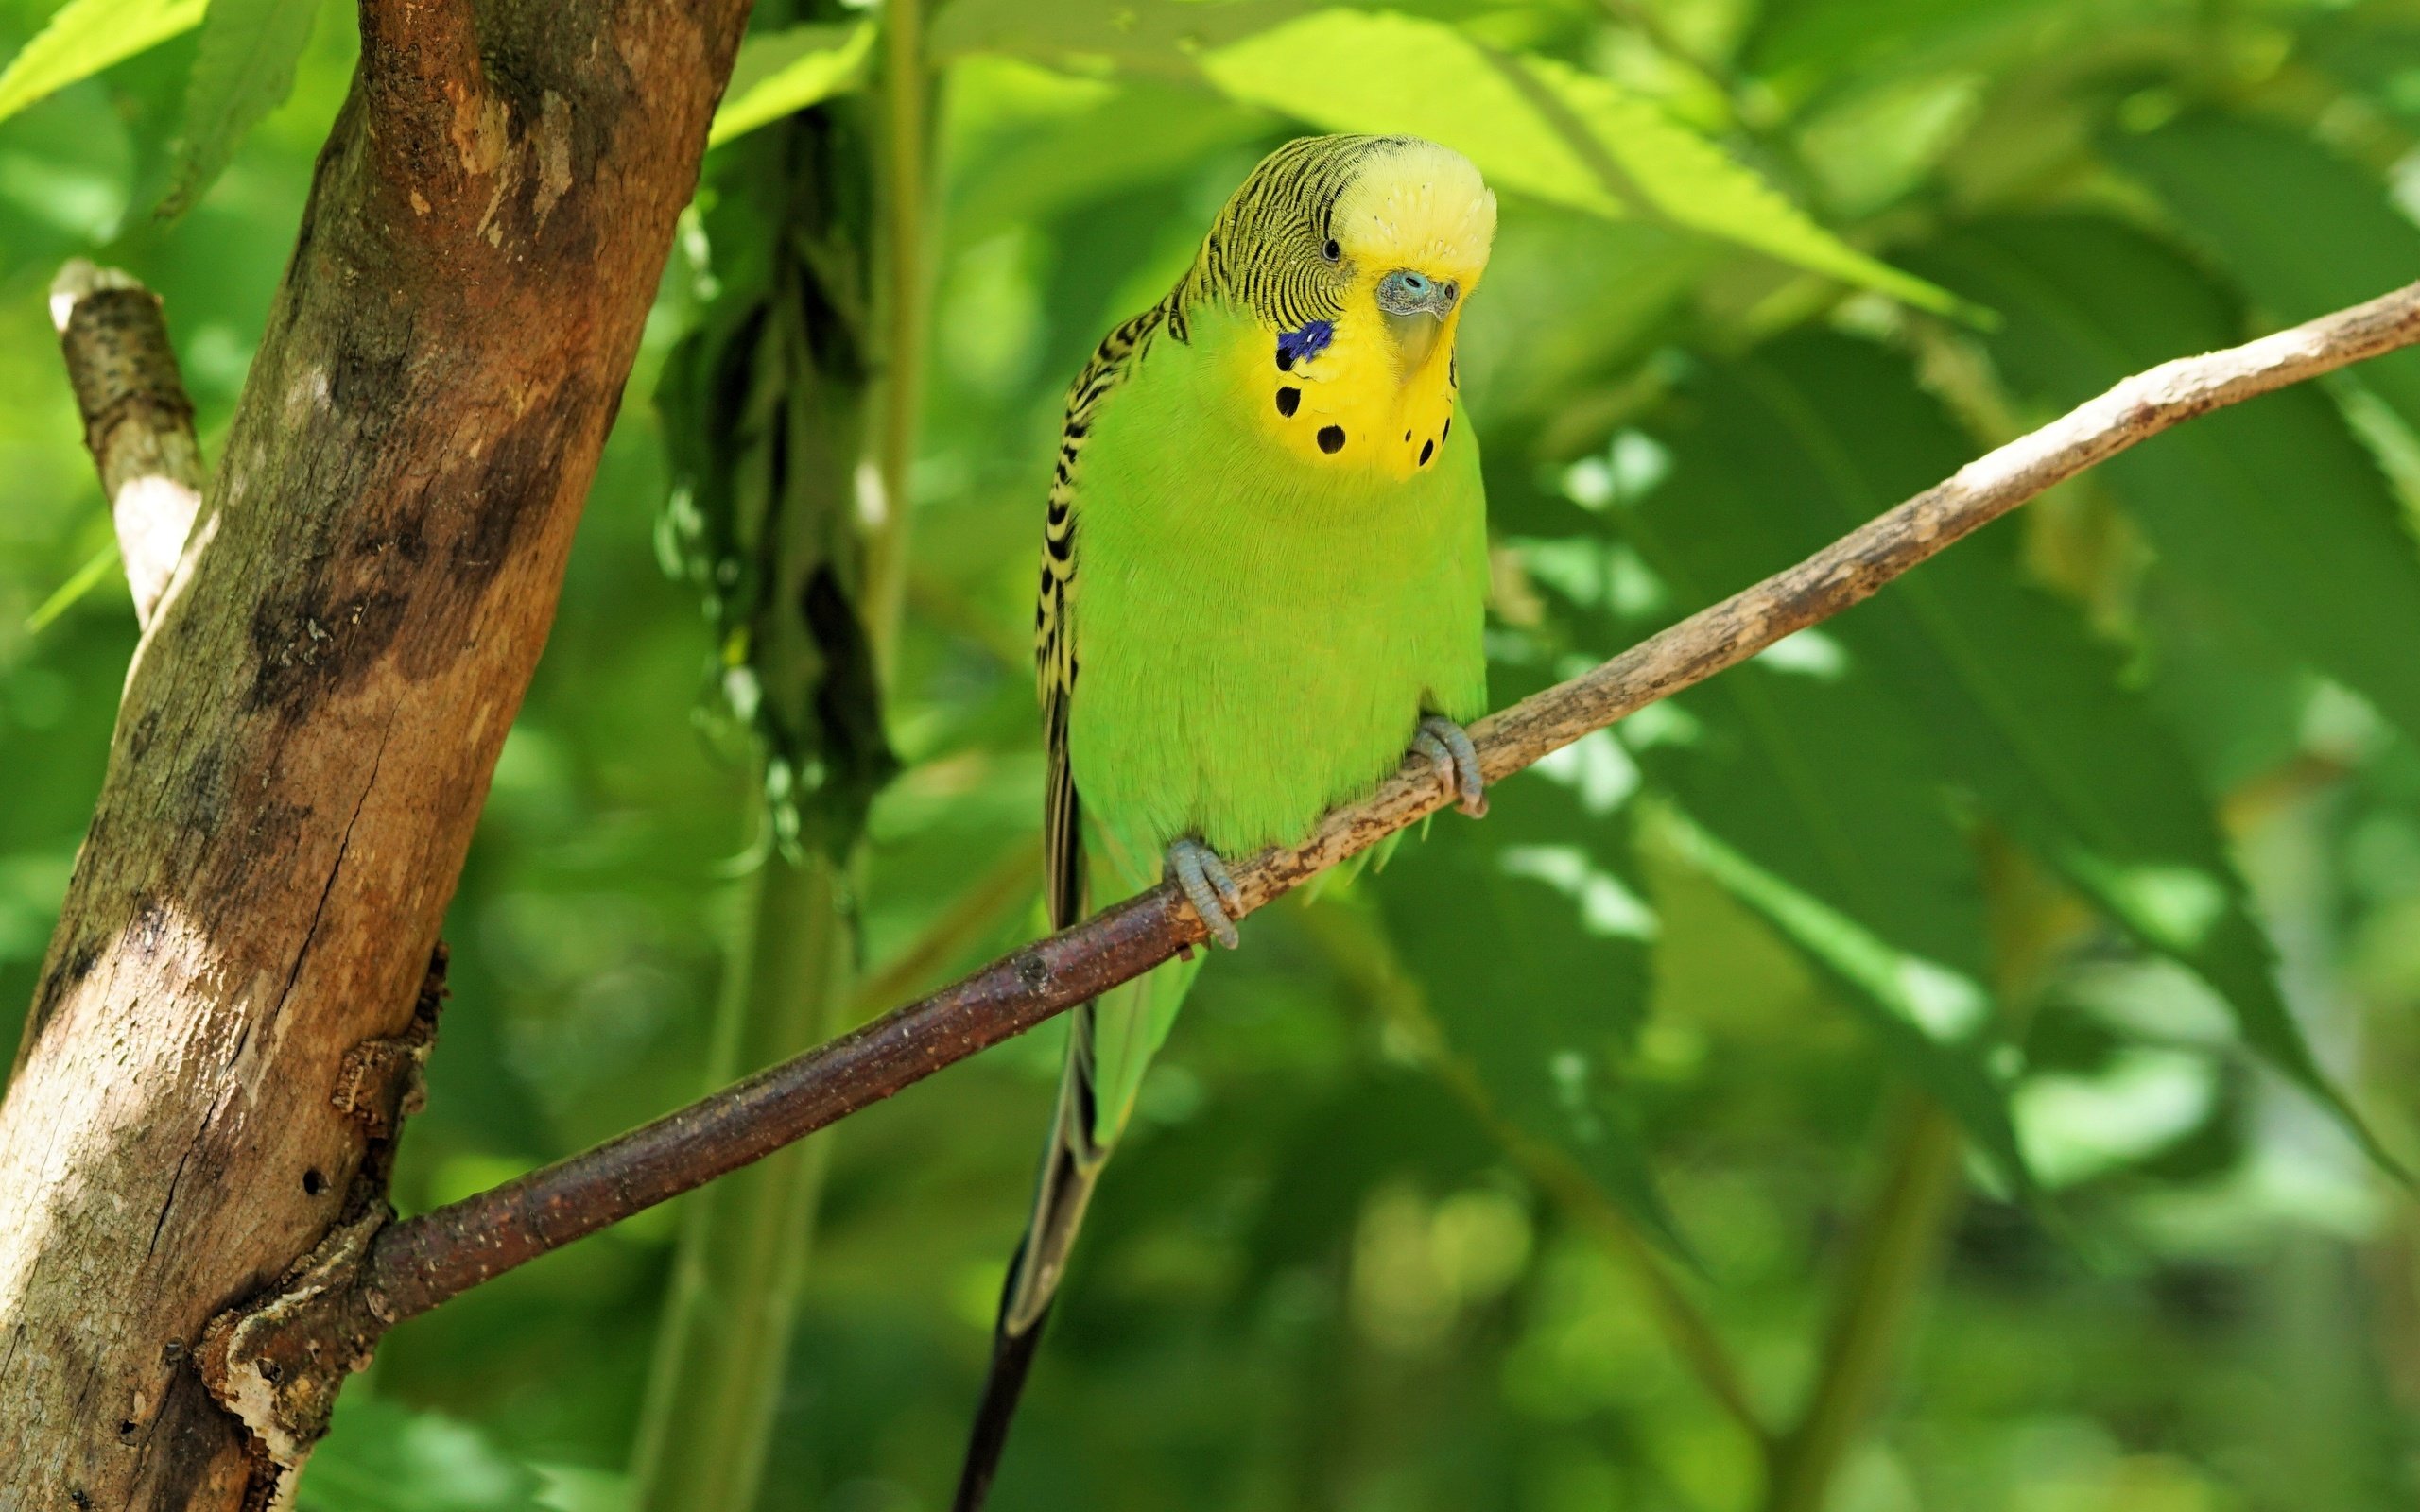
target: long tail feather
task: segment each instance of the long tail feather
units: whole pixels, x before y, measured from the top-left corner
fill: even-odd
[[[1046,1150],[1028,1228],[1009,1269],[994,1333],[994,1349],[953,1503],[954,1512],[980,1512],[1004,1450],[1008,1432],[1072,1246],[1108,1151],[1094,1139],[1093,1004],[1076,1009],[1049,1147]]]
[[[995,1332],[994,1351],[952,1505],[954,1512],[980,1512],[1004,1452],[1008,1431],[1040,1340],[1048,1310],[1047,1305],[1026,1332],[1012,1335],[1004,1329]]]

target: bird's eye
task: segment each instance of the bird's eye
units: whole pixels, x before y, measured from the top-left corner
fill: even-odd
[[[1341,249],[1338,241],[1332,238],[1325,240],[1322,249],[1322,255],[1328,262],[1332,264],[1340,261]]]

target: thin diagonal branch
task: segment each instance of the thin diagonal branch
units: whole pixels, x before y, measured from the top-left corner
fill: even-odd
[[[1204,942],[1203,924],[1174,889],[1162,885],[1006,957],[956,985],[645,1126],[500,1187],[389,1228],[376,1238],[354,1302],[385,1324],[424,1311],[514,1266],[731,1171]],[[1738,663],[1793,632],[1863,601],[1893,578],[2035,495],[2140,441],[2196,416],[2420,340],[2420,284],[2238,348],[2169,363],[2132,378],[2057,421],[1990,454],[1804,561],[1686,619],[1587,673],[1485,719],[1472,730],[1487,778],[1497,782],[1612,722]],[[1248,912],[1452,801],[1426,762],[1409,763],[1365,801],[1328,815],[1302,845],[1265,851],[1231,868]]]
[[[194,427],[194,413],[169,342],[158,297],[130,275],[78,257],[63,266],[50,287],[51,312],[92,455],[112,510],[121,557],[140,626],[147,628],[164,593],[200,507],[204,474]]]

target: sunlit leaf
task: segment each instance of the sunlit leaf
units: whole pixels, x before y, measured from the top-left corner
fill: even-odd
[[[1957,1118],[2013,1190],[2026,1191],[2032,1183],[2011,1120],[2008,1087],[2015,1056],[2000,1033],[1996,1006],[1979,980],[1906,952],[1809,892],[1759,865],[1692,819],[1675,813],[1666,816],[1683,856],[1765,919],[1847,990],[1850,1003],[1863,1010],[1885,1051],[1910,1080],[1925,1089]]]
[[[1117,191],[1180,177],[1207,156],[1253,144],[1271,124],[1263,113],[1203,91],[1136,78],[1110,86],[1093,85],[1093,97],[984,132],[953,164],[952,236],[973,241],[1014,224],[1046,222],[1062,210],[1097,201]],[[984,62],[963,64],[953,86],[963,99],[972,75],[979,83]],[[992,61],[990,68],[1021,67]]]
[[[68,0],[0,73],[0,120],[44,97],[201,24],[208,0]]]
[[[2409,734],[2420,734],[2420,558],[2385,480],[2321,391],[2303,386],[2213,414],[2112,459],[2098,474],[2140,524],[2164,562],[2221,595],[2279,646],[2356,690]],[[2189,260],[2125,227],[2095,217],[1999,222],[1950,240],[1930,264],[2006,316],[1988,347],[2010,385],[2043,409],[2065,409],[2156,363],[2233,343],[2245,334],[2243,311]]]
[[[1495,1114],[1523,1135],[1564,1151],[1643,1228],[1678,1247],[1678,1234],[1657,1194],[1619,1091],[1619,1054],[1634,1040],[1644,1006],[1653,919],[1626,870],[1628,816],[1593,812],[1578,791],[1536,778],[1496,789],[1483,825],[1443,816],[1416,844],[1405,844],[1374,881],[1383,917],[1402,960],[1422,987],[1427,1013],[1444,1038],[1444,1052],[1474,1074]]]
[[[1199,53],[1307,12],[1316,0],[1059,0],[1041,6],[1027,0],[955,0],[937,14],[930,35],[930,51],[942,60],[979,52],[1012,57],[1061,66],[1096,70],[1105,62],[1125,70],[1191,77]]]
[[[1941,290],[1858,251],[1825,231],[1750,170],[1640,96],[1550,59],[1501,52],[1445,24],[1393,14],[1328,9],[1202,54],[1201,69],[1226,93],[1334,131],[1413,132],[1461,150],[1498,186],[1601,215],[1642,213],[1760,251],[1783,261],[1937,310],[1957,303]],[[1325,69],[1315,89],[1303,86],[1305,59],[1347,60],[1350,65]]]
[[[2134,1048],[2118,1053],[2092,1074],[2060,1074],[2031,1077],[2016,1095],[2015,1108],[2027,1155],[2047,1187],[2068,1187],[2157,1153],[2203,1125],[2217,1100],[2218,1068],[2207,1056],[2173,1049]]]
[[[164,215],[177,215],[197,200],[223,170],[247,133],[288,96],[319,9],[319,0],[211,0],[189,80],[171,184],[160,207]]]
[[[1796,636],[1677,702],[1687,725],[1635,726],[1640,759],[1650,777],[1683,804],[1693,860],[1840,981],[1902,1070],[1955,1114],[2014,1188],[2028,1184],[2005,1102],[2014,1057],[1993,996],[1974,842],[1952,822],[1944,801],[1948,780],[1912,706],[1894,696],[1868,651],[1824,627]],[[1629,474],[1615,492],[1646,496],[1613,518],[1662,591],[1656,619],[1688,613],[1768,570],[1791,529],[1775,500],[1746,485],[1728,453],[1735,438],[1717,417],[1673,424],[1668,463],[1624,456],[1620,441],[1602,465]]]
[[[2420,229],[2393,204],[2378,176],[2281,127],[2204,112],[2182,118],[2151,134],[2116,136],[2109,145],[2113,157],[2153,187],[2179,218],[2179,232],[2213,253],[2256,305],[2279,322],[2295,322],[2377,297],[2420,277]],[[2389,400],[2410,423],[2420,427],[2420,352],[2406,350],[2373,358],[2358,369],[2359,378]]]
[[[2181,750],[2142,697],[2120,682],[2117,652],[2094,640],[2068,607],[2016,580],[2013,535],[2003,526],[1960,545],[1826,626],[1876,666],[1936,744],[1944,774],[1964,786],[2145,944],[2195,971],[2229,1002],[2247,1046],[2354,1124],[2345,1101],[2320,1069],[2273,981],[2273,958]],[[1846,338],[1810,335],[1777,344],[1750,360],[1707,371],[1692,389],[1685,421],[1673,426],[1675,453],[1728,473],[1730,487],[1766,503],[1772,534],[1764,572],[1789,562],[1957,470],[1972,450],[1892,356]],[[1677,487],[1670,495],[1675,529],[1685,518]]]
[[[876,31],[872,20],[850,25],[809,25],[748,35],[739,50],[726,93],[710,128],[709,146],[717,145],[859,86]]]

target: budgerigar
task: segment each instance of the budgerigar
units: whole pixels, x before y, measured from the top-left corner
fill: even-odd
[[[1474,165],[1451,150],[1410,137],[1331,136],[1292,141],[1261,162],[1227,203],[1173,292],[1108,335],[1071,388],[1048,505],[1035,633],[1046,751],[1046,900],[1054,928],[1167,877],[1177,881],[1220,943],[1235,944],[1231,883],[1219,859],[1302,838],[1326,809],[1367,794],[1414,749],[1426,754],[1472,815],[1484,808],[1477,757],[1460,725],[1484,708],[1483,601],[1488,577],[1480,458],[1457,398],[1456,329],[1491,252],[1496,205]],[[1004,1290],[991,1368],[956,1500],[959,1512],[979,1508],[1087,1200],[1200,962],[1179,959],[1078,1009],[1034,1210]]]

